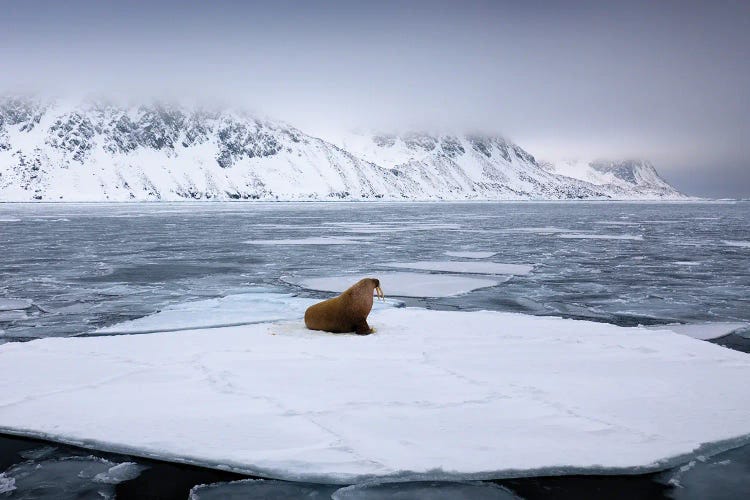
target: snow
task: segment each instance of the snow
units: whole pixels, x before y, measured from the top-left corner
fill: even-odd
[[[709,322],[705,323],[656,325],[645,327],[651,330],[668,330],[679,334],[686,335],[701,340],[709,340],[722,337],[739,330],[744,330],[750,328],[750,324],[738,322]]]
[[[726,240],[722,240],[723,244],[728,246],[746,248],[750,248],[750,241],[727,240]]]
[[[448,272],[463,274],[489,274],[502,275],[506,274],[519,275],[524,275],[533,271],[534,266],[525,264],[510,264],[491,262],[431,261],[420,261],[418,262],[405,262],[401,263],[395,262],[378,264],[383,267],[400,268],[431,271]]]
[[[457,480],[574,473],[632,473],[669,468],[697,454],[708,455],[747,442],[750,432],[750,394],[744,384],[726,382],[750,378],[750,356],[668,331],[508,313],[440,311],[411,308],[389,308],[372,312],[369,321],[378,331],[371,336],[337,335],[306,330],[300,320],[146,335],[46,339],[0,345],[0,403],[2,432],[36,437],[110,451],[206,466],[286,480],[346,484],[381,478],[401,480]]]
[[[378,278],[386,296],[411,297],[448,297],[468,293],[477,289],[493,287],[508,279],[492,279],[468,277],[449,275],[402,272],[374,272],[366,275]],[[341,275],[325,277],[301,279],[289,282],[310,290],[325,291],[340,293],[358,281],[365,274],[356,276],[350,275]]]
[[[33,301],[29,299],[5,298],[0,298],[0,311],[6,311],[21,310],[26,309],[32,307]]]
[[[559,234],[558,237],[568,239],[590,239],[613,240],[634,240],[639,241],[643,240],[643,235],[630,235],[626,234],[622,235],[593,234],[575,233],[567,233],[565,234]]]
[[[479,259],[488,258],[494,256],[497,252],[470,251],[469,251],[446,251],[444,255],[460,258],[466,258]]]
[[[302,317],[306,308],[319,300],[297,298],[290,294],[274,293],[261,290],[254,293],[237,294],[219,298],[182,303],[168,307],[161,311],[148,316],[102,328],[88,334],[101,335],[148,333],[163,331],[177,331],[201,328],[214,328],[226,326],[237,326],[255,323]]]
[[[246,243],[256,245],[359,245],[367,242],[357,238],[333,237],[305,237],[307,238],[289,239],[281,239],[251,240],[244,242]]]
[[[637,184],[618,182],[611,174],[607,185],[597,185],[595,178],[583,181],[552,173],[541,166],[529,153],[501,137],[406,134],[389,147],[370,134],[332,143],[319,138],[319,129],[308,134],[281,122],[230,109],[210,110],[143,102],[124,107],[112,101],[88,102],[75,100],[33,103],[28,100],[18,105],[31,111],[28,121],[6,120],[2,131],[7,147],[0,150],[0,200],[5,201],[176,201],[241,199],[273,201],[348,200],[507,200],[574,199],[679,199],[684,197],[660,179],[650,166],[640,168]],[[124,130],[117,126],[123,119],[132,124]],[[166,117],[179,115],[185,118],[177,121]]]

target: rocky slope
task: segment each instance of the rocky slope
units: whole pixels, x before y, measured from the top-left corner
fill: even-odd
[[[418,134],[352,136],[335,144],[304,133],[289,125],[227,110],[213,111],[155,104],[128,108],[104,102],[75,103],[51,102],[20,98],[0,99],[0,201],[95,201],[225,199],[294,200],[384,199],[388,200],[541,199],[669,198],[681,196],[665,182],[661,190],[640,190],[636,183],[567,177],[540,165],[534,157],[518,146],[499,137],[473,135],[461,136]],[[601,170],[607,179],[620,179],[628,174],[615,168]]]

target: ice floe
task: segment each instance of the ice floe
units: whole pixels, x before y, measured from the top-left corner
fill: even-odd
[[[634,240],[639,241],[643,240],[643,235],[632,235],[628,234],[618,235],[596,234],[582,233],[566,233],[564,234],[559,234],[558,237],[566,239],[587,239],[610,240]]]
[[[417,500],[518,500],[519,497],[503,487],[491,483],[469,482],[416,482],[407,484],[393,483],[381,483],[354,485],[337,490],[332,496],[332,500],[398,500],[402,499]]]
[[[506,280],[510,277],[489,279],[451,275],[403,272],[384,272],[374,271],[366,274],[380,280],[383,290],[387,296],[408,297],[446,297],[464,294],[478,289],[492,287]],[[288,282],[307,289],[340,293],[358,281],[363,275],[342,275],[294,280],[289,279]]]
[[[318,301],[314,299],[297,298],[290,294],[258,291],[260,292],[231,295],[224,297],[183,303],[170,306],[157,313],[133,320],[98,329],[87,334],[102,335],[148,333],[160,331],[175,331],[200,328],[215,328],[225,326],[234,326],[285,319],[302,318],[306,308]]]
[[[252,499],[275,500],[299,499],[320,500],[330,500],[333,493],[339,488],[335,486],[331,486],[259,479],[261,480],[242,480],[223,483],[217,483],[197,486],[191,489],[189,500],[241,500]]]
[[[727,246],[746,248],[750,248],[750,241],[728,240],[722,240],[722,243]]]
[[[133,463],[116,464],[106,460],[94,457],[67,457],[69,458],[52,459],[36,462],[24,462],[13,466],[0,475],[0,493],[12,492],[11,498],[17,498],[41,500],[73,500],[85,498],[115,499],[115,485],[137,477],[146,467]]]
[[[44,438],[103,450],[245,472],[271,478],[318,483],[352,484],[382,478],[398,480],[460,480],[548,474],[646,472],[683,463],[696,454],[708,455],[746,442],[750,433],[750,394],[740,381],[750,378],[749,355],[666,331],[507,313],[439,311],[411,308],[389,308],[372,312],[369,320],[378,333],[366,337],[310,332],[299,320],[234,327],[146,335],[43,339],[0,346],[0,432]]]
[[[545,234],[570,233],[577,231],[570,229],[555,227],[519,227],[517,228],[507,228],[500,231],[505,232],[515,232]]]
[[[466,258],[479,259],[488,258],[494,256],[497,252],[470,251],[469,251],[446,251],[444,255],[460,258]]]
[[[416,262],[398,262],[382,263],[377,265],[384,267],[399,268],[430,271],[448,272],[462,274],[523,275],[530,273],[535,266],[524,264],[511,264],[491,262],[478,262],[470,261],[466,262],[456,261],[418,261]]]
[[[7,298],[0,298],[0,311],[7,311],[28,309],[33,305],[33,301],[29,299]]]
[[[21,219],[15,218],[3,217],[1,218],[0,219],[0,223],[13,222],[21,222]]]
[[[304,238],[271,239],[259,240],[249,240],[244,243],[255,245],[356,245],[366,243],[368,241],[355,237],[308,237]]]
[[[738,331],[743,331],[750,328],[750,324],[738,322],[708,322],[704,323],[682,324],[677,323],[662,325],[647,326],[646,328],[653,330],[668,330],[680,334],[685,335],[702,340],[709,340],[722,337]]]

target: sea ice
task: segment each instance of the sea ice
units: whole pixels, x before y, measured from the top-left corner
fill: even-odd
[[[643,240],[643,235],[630,235],[626,234],[622,235],[591,234],[581,233],[567,233],[565,234],[559,234],[557,237],[567,239],[590,239],[613,240],[634,240],[639,241]]]
[[[98,329],[88,333],[95,335],[108,334],[106,335],[145,333],[161,331],[175,331],[200,328],[213,328],[225,326],[234,326],[285,319],[302,318],[306,308],[319,301],[314,299],[298,298],[290,294],[266,292],[230,295],[225,297],[189,302],[170,306],[159,312],[148,316]]]
[[[338,490],[332,496],[332,500],[399,500],[403,499],[418,500],[519,500],[517,496],[505,488],[491,483],[471,482],[439,482],[417,482],[404,484],[400,483],[378,483],[349,486]]]
[[[469,251],[446,251],[444,255],[460,258],[466,258],[479,259],[488,258],[494,256],[497,252],[470,251]]]
[[[30,299],[4,298],[0,298],[0,311],[4,311],[21,310],[26,309],[31,307],[33,303]]]
[[[270,480],[240,480],[231,482],[202,485],[191,488],[189,500],[246,500],[251,499],[274,500],[304,499],[317,500],[330,500],[332,495],[339,487],[331,486]]]
[[[408,297],[444,297],[464,294],[479,289],[495,286],[510,278],[500,279],[488,279],[450,275],[402,272],[371,272],[366,275],[380,279],[382,289],[387,296]],[[364,274],[359,275],[342,275],[326,277],[301,279],[295,282],[290,282],[306,289],[339,293],[343,291],[358,281]]]
[[[255,240],[249,240],[244,243],[255,245],[356,245],[365,243],[367,242],[355,237],[308,237],[304,238]]]
[[[104,450],[238,471],[272,478],[319,483],[352,484],[382,478],[405,481],[461,480],[549,474],[642,472],[669,468],[697,454],[707,455],[747,442],[750,432],[750,394],[743,383],[726,383],[750,378],[749,355],[667,331],[620,327],[608,324],[487,311],[467,312],[390,308],[372,312],[369,321],[378,331],[371,336],[339,335],[308,331],[299,320],[225,328],[144,335],[46,339],[0,345],[0,431],[64,442]]]
[[[16,489],[15,483],[15,479],[11,477],[6,476],[5,473],[0,473],[0,494],[9,493]]]
[[[722,337],[739,330],[744,330],[750,328],[750,324],[737,322],[709,322],[705,323],[683,324],[676,323],[663,325],[656,325],[645,327],[651,330],[668,330],[679,334],[686,335],[701,340],[709,340]]]
[[[728,246],[746,248],[750,248],[750,241],[728,240],[723,240],[722,242],[723,244]]]
[[[397,262],[383,263],[377,265],[384,267],[412,269],[417,270],[447,272],[463,274],[522,275],[528,274],[533,270],[534,266],[525,264],[510,264],[491,262],[482,262],[440,261],[421,261],[417,262],[407,262],[401,263]]]
[[[111,499],[115,498],[115,484],[137,477],[145,467],[133,463],[117,464],[96,457],[69,457],[58,459],[51,459],[38,462],[24,462],[13,466],[0,475],[0,493],[12,491],[11,498],[43,500],[75,500],[85,498],[96,498]],[[109,475],[114,469],[120,477]]]

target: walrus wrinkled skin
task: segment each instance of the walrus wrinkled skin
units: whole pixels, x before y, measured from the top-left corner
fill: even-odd
[[[306,310],[304,318],[306,327],[312,330],[320,330],[335,333],[342,333],[355,332],[360,335],[365,335],[373,333],[366,320],[373,306],[373,292],[375,291],[380,299],[385,299],[378,279],[370,278],[364,278],[346,290],[339,296],[313,305]]]

